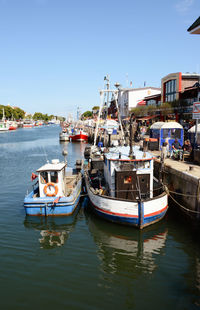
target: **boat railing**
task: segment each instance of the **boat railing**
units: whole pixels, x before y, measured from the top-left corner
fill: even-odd
[[[142,192],[138,189],[132,189],[126,190],[128,189],[114,190],[115,189],[110,190],[110,194],[114,196],[116,196],[117,193],[134,193],[134,196],[136,196],[136,200],[140,199],[147,199],[151,197],[151,194],[153,194],[153,197],[156,197],[163,193],[165,191],[164,186],[160,183],[158,187],[148,191],[144,192],[144,193]],[[88,184],[89,183],[91,191],[95,194],[105,195],[108,191],[106,186],[100,186],[102,185],[98,182],[99,180],[98,176],[97,178],[96,176],[92,181],[91,179],[87,173]],[[97,185],[97,187],[94,187],[94,179],[98,181],[95,185]]]

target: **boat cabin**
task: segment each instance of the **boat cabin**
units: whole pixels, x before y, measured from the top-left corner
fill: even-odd
[[[64,196],[65,192],[65,182],[64,184],[65,176],[65,168],[67,164],[68,163],[61,162],[60,163],[58,159],[54,159],[51,163],[48,163],[43,166],[37,170],[38,174],[39,186],[39,195],[40,197],[44,197],[49,196],[49,197],[54,196]]]
[[[138,146],[133,147],[134,159],[130,159],[129,154],[129,148],[125,147],[120,147],[116,149],[116,152],[112,150],[112,152],[105,154],[104,161],[104,172],[105,180],[109,187],[111,197],[133,200],[149,198],[153,198],[153,158],[151,153],[141,151]]]

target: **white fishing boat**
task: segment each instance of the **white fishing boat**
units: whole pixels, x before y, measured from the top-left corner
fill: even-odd
[[[134,159],[129,155],[129,147],[121,147],[111,148],[109,152],[103,154],[98,158],[94,158],[89,161],[89,165],[85,169],[84,175],[88,195],[94,211],[100,216],[110,221],[123,224],[135,226],[141,229],[162,219],[166,214],[168,207],[168,196],[163,186],[154,178],[153,169],[154,158],[150,153],[141,151],[138,146],[133,147]]]
[[[23,121],[23,128],[33,128],[35,126],[35,122],[34,121],[30,119],[27,119]]]
[[[150,153],[145,151],[138,146],[132,146],[133,137],[132,136],[132,118],[131,116],[130,127],[130,146],[123,146],[113,147],[109,149],[104,149],[99,152],[95,151],[90,156],[88,163],[85,167],[84,172],[85,182],[88,195],[93,209],[98,215],[107,220],[118,223],[127,225],[131,225],[141,229],[154,223],[161,220],[166,214],[168,207],[168,196],[163,185],[158,180],[154,178],[154,156]],[[95,143],[97,139],[98,128],[96,128]],[[103,90],[100,95],[103,97]],[[94,144],[93,150],[96,149]]]
[[[62,142],[66,142],[70,140],[69,135],[68,129],[64,129],[60,132],[59,136],[59,140]]]

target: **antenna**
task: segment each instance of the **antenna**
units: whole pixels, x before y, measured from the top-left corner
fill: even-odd
[[[128,73],[126,73],[126,80],[127,88],[129,85]]]

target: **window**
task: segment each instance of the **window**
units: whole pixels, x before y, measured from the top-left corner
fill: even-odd
[[[176,98],[176,80],[171,80],[165,83],[165,101],[167,102],[171,102],[175,100]]]
[[[127,176],[125,177],[124,178],[124,184],[128,184],[132,183],[132,177],[131,176]]]
[[[40,173],[40,179],[42,184],[44,184],[48,183],[48,173],[45,171],[44,171]]]
[[[163,137],[165,140],[168,136],[168,134],[169,130],[167,129],[163,129]]]
[[[181,129],[171,129],[171,138],[175,138],[174,139],[176,138],[181,139]]]
[[[54,183],[58,183],[58,172],[56,171],[51,171],[50,174],[50,182]]]

